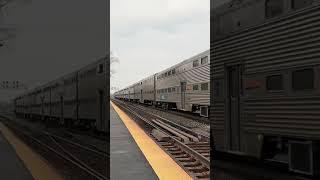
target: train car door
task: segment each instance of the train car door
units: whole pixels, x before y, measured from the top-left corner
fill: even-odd
[[[185,109],[185,100],[186,86],[186,82],[181,82],[181,109]]]
[[[141,98],[140,96],[140,101],[142,104],[143,100],[143,90],[141,88],[140,94]]]
[[[156,79],[157,75],[154,75],[153,84],[153,105],[156,105],[156,92],[157,94],[156,87]]]
[[[42,96],[41,99],[41,120],[45,119],[44,118],[44,98],[46,97]]]
[[[227,67],[227,81],[228,89],[227,87],[228,94],[227,99],[228,112],[227,124],[226,122],[227,127],[226,129],[227,133],[229,148],[229,150],[234,151],[239,151],[240,149],[240,100],[241,78],[240,65],[236,65],[232,66]]]
[[[60,114],[61,118],[60,116],[60,121],[63,125],[64,124],[64,120],[63,122],[64,118],[63,120],[64,114],[64,100],[63,96],[60,96]]]
[[[105,97],[104,93],[101,89],[99,92],[99,106],[98,121],[101,123],[95,123],[100,126],[100,128],[99,126],[100,130],[104,130],[106,129],[105,124],[105,108],[106,110]]]
[[[128,97],[128,101],[130,101],[130,92],[129,90]]]

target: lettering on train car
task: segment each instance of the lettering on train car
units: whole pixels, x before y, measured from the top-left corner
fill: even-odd
[[[262,83],[260,82],[262,81],[254,80],[246,80],[245,83],[245,89],[247,89],[247,90],[260,88]]]
[[[167,95],[163,94],[161,95],[160,96],[161,101],[162,100],[166,100],[167,99]]]
[[[189,84],[189,85],[186,86],[186,90],[190,91],[190,89],[191,91],[193,86]]]

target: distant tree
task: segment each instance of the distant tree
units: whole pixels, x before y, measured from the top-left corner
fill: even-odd
[[[114,69],[112,68],[112,64],[117,63],[119,63],[120,62],[118,58],[114,56],[114,55],[111,51],[110,58],[110,67],[111,65],[110,70],[110,78],[116,73]],[[119,89],[116,87],[112,86],[110,87],[111,93],[116,91]]]
[[[118,58],[114,56],[114,55],[111,51],[110,58],[110,64],[112,68],[112,64],[117,63],[119,63],[120,62]],[[115,75],[115,71],[111,68],[110,69],[110,78],[114,73]]]

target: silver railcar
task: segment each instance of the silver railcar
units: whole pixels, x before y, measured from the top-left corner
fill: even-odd
[[[180,63],[165,70],[148,77],[126,88],[115,93],[115,97],[122,100],[124,96],[131,94],[129,100],[136,102],[158,106],[186,111],[199,113],[203,116],[208,116],[208,111],[210,104],[210,66],[209,49],[208,51],[203,52]],[[127,89],[131,89],[129,93]]]
[[[320,66],[319,46],[320,32],[320,0],[245,0],[243,1],[233,1],[214,10],[213,19],[213,36],[211,60],[212,104],[210,119],[215,151],[234,154],[253,157],[286,163],[291,171],[312,175],[319,174],[320,170],[319,162],[320,152],[320,86],[319,82]]]
[[[185,111],[194,112],[198,112],[204,116],[208,116],[208,110],[210,103],[210,71],[209,54],[209,50],[207,50],[178,64],[158,73],[157,73],[155,81],[156,87],[156,101],[157,105],[165,106],[167,108],[174,108]]]
[[[155,98],[156,97],[155,93],[155,79],[156,75],[152,75],[140,81],[140,88],[141,86],[139,102],[142,103],[147,104],[154,105],[156,101]]]
[[[79,107],[78,116],[78,120],[82,120],[85,124],[89,120],[93,122],[95,127],[99,130],[104,131],[108,131],[108,123],[106,120],[110,117],[106,117],[107,97],[106,93],[107,85],[106,72],[107,74],[107,64],[105,59],[101,59],[94,63],[89,65],[82,69],[78,73],[78,92],[75,93],[78,94],[78,103]]]
[[[86,127],[93,127],[96,129],[103,132],[108,132],[108,117],[106,117],[107,105],[107,96],[106,92],[107,86],[107,61],[103,58],[77,71],[71,73],[27,92],[15,98],[15,111],[16,115],[20,115],[30,119],[38,118],[46,120],[47,123],[54,122],[64,126],[82,125]]]

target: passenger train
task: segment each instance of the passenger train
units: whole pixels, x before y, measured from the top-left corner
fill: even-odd
[[[166,109],[176,109],[191,112],[198,113],[202,116],[208,117],[208,111],[210,104],[210,78],[209,74],[210,70],[209,50],[207,50],[171,67],[146,78],[126,88],[114,93],[115,98],[127,100],[139,103],[147,104],[165,108]]]
[[[212,14],[211,45],[211,81],[212,86],[210,120],[214,147],[213,158],[219,158],[218,153],[229,153],[247,157],[253,157],[267,161],[280,162],[287,165],[288,169],[293,172],[315,176],[319,175],[320,169],[320,41],[320,0],[243,0],[241,1],[232,1],[214,9]]]
[[[14,99],[15,113],[18,116],[33,119],[39,119],[49,123],[53,122],[67,127],[80,126],[89,128],[93,128],[101,132],[109,132],[109,124],[107,114],[107,80],[108,64],[105,58],[102,58],[97,61],[83,68],[34,89],[30,90],[25,93],[20,95]]]

